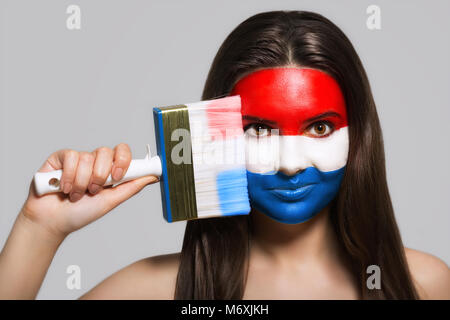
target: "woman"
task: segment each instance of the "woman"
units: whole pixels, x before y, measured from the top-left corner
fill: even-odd
[[[253,140],[274,137],[269,129],[278,130],[283,145],[278,156],[269,157],[269,167],[248,163],[249,192],[253,209],[251,215],[188,221],[181,253],[152,257],[136,262],[112,275],[80,298],[90,299],[335,299],[414,299],[419,298],[448,299],[450,290],[449,271],[445,263],[433,256],[403,247],[394,216],[386,181],[382,135],[373,98],[365,71],[350,41],[332,22],[314,12],[277,11],[258,14],[241,23],[222,44],[209,73],[202,98],[210,99],[231,94],[240,94],[243,102],[243,118],[250,154]],[[130,164],[131,154],[127,144],[120,144],[113,149],[100,148],[91,153],[61,150],[51,155],[40,171],[63,169],[62,186],[64,193],[36,197],[33,186],[0,256],[0,298],[35,298],[56,250],[67,235],[97,219],[158,178],[146,177],[122,184],[113,189],[101,187],[109,173],[119,180]],[[377,265],[381,273],[381,288],[369,289],[367,267]],[[264,190],[263,185],[297,183],[304,177],[310,177],[313,185],[296,185],[296,189]],[[304,117],[326,111],[319,117]],[[299,94],[306,103],[299,105]]]

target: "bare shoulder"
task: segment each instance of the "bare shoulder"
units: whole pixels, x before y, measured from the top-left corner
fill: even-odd
[[[179,264],[180,253],[167,254],[150,257],[135,262],[111,275],[81,297],[80,299],[162,299],[167,299],[169,300],[174,298],[175,287]]]
[[[433,255],[409,248],[405,248],[405,252],[410,271],[421,299],[450,299],[450,270],[446,263]]]

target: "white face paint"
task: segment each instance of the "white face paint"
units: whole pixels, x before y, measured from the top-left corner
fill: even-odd
[[[346,126],[334,131],[333,133],[326,137],[320,138],[301,135],[291,135],[281,136],[272,130],[270,134],[262,135],[258,136],[253,134],[251,130],[247,130],[245,136],[246,164],[247,170],[254,173],[277,173],[281,168],[295,172],[310,167],[314,167],[323,172],[333,171],[346,166],[349,146],[348,127]]]

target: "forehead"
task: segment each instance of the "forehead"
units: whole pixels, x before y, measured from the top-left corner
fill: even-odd
[[[294,68],[275,68],[259,70],[252,73],[239,80],[234,87],[231,94],[241,96],[243,115],[250,115],[272,120],[279,120],[285,118],[294,119],[301,121],[324,112],[336,112],[346,119],[346,111],[344,97],[337,82],[331,76],[320,70],[304,68]]]

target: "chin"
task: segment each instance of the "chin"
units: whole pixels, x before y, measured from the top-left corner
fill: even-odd
[[[306,207],[304,203],[300,203],[296,205],[290,204],[283,205],[279,205],[275,208],[260,207],[256,205],[255,207],[259,212],[280,223],[289,224],[297,224],[309,221],[311,219],[319,212],[308,206]]]

